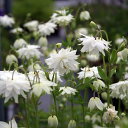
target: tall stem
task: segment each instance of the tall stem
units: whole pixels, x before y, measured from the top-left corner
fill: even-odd
[[[54,106],[55,113],[57,116],[57,108],[56,97],[53,91],[52,96],[53,94]]]

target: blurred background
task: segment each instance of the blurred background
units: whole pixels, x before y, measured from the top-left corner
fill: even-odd
[[[107,31],[109,38],[109,40],[113,41],[118,37],[127,37],[128,33],[128,0],[0,0],[0,15],[4,15],[7,14],[11,16],[14,16],[17,23],[17,25],[19,25],[23,22],[25,21],[27,15],[30,15],[32,21],[33,19],[41,21],[39,22],[44,22],[48,21],[54,9],[55,10],[61,8],[67,7],[73,9],[77,9],[84,4],[88,4],[85,6],[85,10],[89,11],[91,16],[91,20],[95,21],[96,23],[101,25],[103,29]],[[3,66],[4,68],[4,63],[2,60],[3,57],[4,59],[9,50],[10,41],[11,37],[10,36],[9,34],[3,31],[0,37],[2,36],[2,41],[0,42],[2,47],[0,53],[1,51],[0,58],[0,67],[1,71]],[[13,113],[14,106],[13,105],[8,108],[4,107],[3,106],[3,101],[1,98],[0,103],[0,120],[8,120],[11,113]],[[57,32],[50,37],[48,37],[50,43],[54,43],[61,42],[62,40],[65,36],[65,34],[62,28],[60,28]],[[49,100],[47,100],[46,106],[41,106],[47,111],[46,107],[49,103],[48,104]],[[83,25],[84,27],[84,22]],[[6,38],[9,37],[10,37],[10,38]]]

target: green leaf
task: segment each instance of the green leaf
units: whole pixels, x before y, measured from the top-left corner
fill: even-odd
[[[98,67],[98,72],[101,78],[106,81],[108,79],[107,75],[104,70],[105,69],[103,69],[100,67]]]
[[[117,59],[117,51],[115,49],[111,52],[113,53],[110,55],[110,63],[114,63],[112,64],[116,63]]]

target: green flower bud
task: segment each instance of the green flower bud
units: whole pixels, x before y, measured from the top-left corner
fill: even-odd
[[[101,97],[105,100],[107,100],[107,93],[106,92],[102,92],[101,95]]]
[[[68,126],[68,128],[76,128],[76,124],[75,120],[70,120]]]
[[[53,116],[49,116],[48,119],[48,126],[52,128],[57,128],[58,124],[58,120],[56,116],[54,114]]]
[[[57,43],[56,46],[57,48],[61,48],[62,44],[63,43]]]
[[[97,24],[93,21],[91,21],[90,24],[91,27],[96,28],[97,28]]]

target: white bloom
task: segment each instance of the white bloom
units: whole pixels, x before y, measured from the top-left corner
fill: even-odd
[[[83,20],[88,20],[92,17],[90,17],[90,13],[87,11],[82,11],[80,14],[80,19]]]
[[[76,89],[69,87],[60,87],[60,91],[62,91],[61,94],[62,95],[66,95],[64,94],[71,95],[76,95],[74,94],[78,91]]]
[[[88,105],[88,109],[89,107],[91,111],[92,110],[96,108],[102,111],[104,107],[104,106],[101,100],[97,97],[92,97],[89,101]]]
[[[64,49],[62,48],[58,53],[54,53],[50,54],[50,58],[46,59],[46,61],[45,61],[49,67],[49,68],[54,70],[54,72],[58,72],[57,71],[62,75],[65,73],[66,73],[71,70],[72,71],[76,71],[78,68],[78,64],[79,64],[76,60],[78,57],[78,55],[76,55],[76,50],[72,50],[71,52],[71,48]]]
[[[37,49],[38,47],[39,46],[31,45],[26,46],[28,47],[22,48],[18,50],[17,51],[19,58],[24,59],[28,59],[35,58],[40,59],[40,58],[42,55],[42,53]]]
[[[100,78],[97,67],[93,67],[89,68],[90,67],[84,67],[86,68],[81,68],[82,71],[77,74],[79,75],[78,77],[79,79],[88,78],[86,77],[92,78],[93,77]]]
[[[23,32],[23,29],[19,27],[12,29],[10,32],[14,34]]]
[[[57,128],[58,124],[58,120],[56,116],[54,114],[53,116],[49,116],[48,119],[48,123],[49,127]]]
[[[115,83],[109,86],[112,91],[111,93],[111,97],[116,98],[124,99],[128,97],[128,80],[124,81],[120,81],[117,83]]]
[[[24,28],[25,27],[30,31],[36,31],[38,28],[38,23],[39,25],[38,21],[34,20],[32,21],[30,21],[24,24]]]
[[[15,62],[17,63],[18,61],[15,55],[11,54],[9,55],[7,55],[6,59],[6,63],[10,65]]]
[[[39,46],[42,47],[47,47],[48,43],[48,41],[46,37],[40,37],[40,39],[38,41]]]
[[[73,20],[73,16],[70,14],[66,14],[69,13],[65,10],[61,10],[59,11],[55,11],[57,12],[53,14],[51,18],[52,21],[60,25],[61,26],[66,26]]]
[[[117,53],[118,59],[117,61],[119,62],[121,60],[127,61],[128,59],[128,48],[126,48],[121,51]]]
[[[32,93],[39,97],[39,95],[40,97],[42,93],[52,94],[51,93],[52,89],[51,86],[55,86],[57,85],[53,82],[47,80],[43,80],[45,81],[42,81],[38,83],[34,84],[32,88],[33,88]]]
[[[38,64],[32,64],[28,66],[28,70],[29,72],[37,70],[35,71],[40,70],[41,70],[41,66]]]
[[[88,34],[88,29],[86,28],[77,28],[79,29],[75,30],[75,34],[76,38],[80,38],[81,36],[81,34],[86,35]]]
[[[95,62],[99,60],[100,59],[99,55],[87,54],[86,56],[87,60],[91,62]]]
[[[13,45],[15,49],[19,49],[27,46],[27,43],[24,39],[20,38],[21,39],[17,39],[14,43],[14,45]]]
[[[29,92],[30,88],[29,82],[28,81],[25,75],[21,73],[19,73],[15,71],[13,75],[13,71],[0,71],[0,96],[1,94],[4,98],[5,96],[5,101],[6,103],[9,99],[14,98],[15,102],[18,103],[18,96],[20,95],[24,97],[25,99],[26,97],[26,96],[24,92]]]
[[[110,42],[103,40],[105,39],[95,38],[91,36],[86,36],[84,34],[82,38],[79,38],[79,41],[81,41],[81,43],[83,46],[81,50],[81,52],[88,52],[90,54],[99,55],[99,53],[102,53],[105,57],[105,50],[108,51]]]
[[[40,24],[38,27],[40,35],[44,36],[48,36],[55,32],[56,27],[57,27],[55,23],[50,22],[46,22],[48,23]]]
[[[97,79],[97,80],[93,82],[93,86],[97,92],[99,89],[105,88],[105,83],[99,79]]]
[[[5,122],[0,121],[0,128],[18,128],[17,124],[14,118],[13,120],[9,121],[9,124]]]
[[[123,38],[117,38],[115,41],[116,44],[119,45],[125,41],[127,39]]]
[[[125,73],[125,74],[124,78],[128,80],[128,73]]]
[[[115,110],[115,107],[110,107],[112,108],[108,108],[106,112],[104,113],[103,117],[103,121],[106,123],[111,123],[113,120],[114,122],[114,120],[117,116],[118,111]]]
[[[15,22],[13,18],[6,15],[2,16],[0,16],[0,25],[4,27],[12,27],[12,26]]]
[[[54,83],[56,79],[58,83],[58,81],[61,82],[62,82],[62,80],[60,76],[60,73],[58,72],[56,72],[54,76],[53,82],[54,80]],[[52,70],[49,74],[49,77],[52,82],[52,80],[54,72]]]

